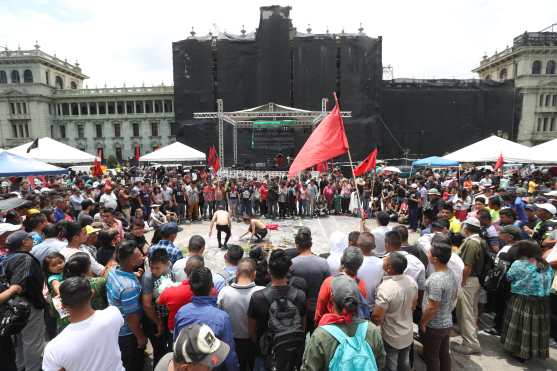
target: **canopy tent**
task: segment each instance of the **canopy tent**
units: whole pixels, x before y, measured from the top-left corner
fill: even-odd
[[[206,155],[202,152],[179,142],[175,142],[153,152],[140,157],[139,161],[142,162],[191,162],[206,161]]]
[[[493,135],[442,157],[443,159],[448,160],[471,163],[478,162],[496,162],[500,155],[502,154],[505,162],[528,163],[547,163],[552,161],[539,157],[533,152],[531,148],[506,139],[501,138]]]
[[[455,167],[459,166],[459,161],[448,160],[441,157],[436,156],[432,156],[422,159],[411,162],[413,167]]]
[[[14,154],[8,151],[4,151],[0,153],[0,176],[4,177],[9,176],[19,176],[42,175],[58,175],[67,173],[66,169],[61,168],[36,160]]]
[[[32,149],[27,153],[28,148],[34,143],[32,142],[26,143],[17,147],[7,150],[12,153],[25,157],[36,159],[47,163],[60,164],[94,163],[95,156],[48,137],[44,137],[39,139],[38,140],[38,146]]]
[[[557,163],[557,139],[554,139],[547,142],[531,147],[531,150],[536,158],[541,158],[545,159],[549,162],[553,163]]]

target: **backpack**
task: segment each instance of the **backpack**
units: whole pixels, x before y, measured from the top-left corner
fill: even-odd
[[[496,292],[498,291],[507,285],[506,277],[506,273],[509,267],[509,263],[501,260],[499,260],[492,268],[487,271],[481,283],[485,290],[489,292]]]
[[[329,325],[321,326],[322,329],[326,331],[337,340],[338,344],[334,354],[329,363],[329,371],[359,371],[363,370],[370,371],[377,371],[378,369],[374,354],[366,339],[369,321],[363,321],[358,325],[356,333],[353,337],[349,337],[342,329],[335,325]]]
[[[489,290],[486,284],[486,280],[488,276],[493,275],[494,270],[495,266],[495,262],[496,254],[492,252],[486,240],[479,236],[472,239],[480,243],[481,251],[483,255],[483,267],[478,268],[475,272],[479,280],[480,284],[484,289]],[[488,280],[492,281],[492,277]]]
[[[19,334],[23,328],[27,325],[31,310],[31,304],[24,297],[17,295],[0,305],[0,336],[10,336]],[[10,258],[6,258],[0,265],[0,292],[2,292],[9,288],[9,281],[5,274],[5,269],[4,265]]]
[[[266,365],[268,370],[277,371],[290,371],[297,370],[301,364],[305,343],[305,333],[303,327],[303,319],[295,303],[296,296],[297,292],[295,288],[289,287],[288,293],[284,296],[280,296],[276,297],[271,290],[264,290],[263,295],[270,305],[269,310],[268,329],[264,335],[260,338],[260,347],[263,355],[266,356]]]

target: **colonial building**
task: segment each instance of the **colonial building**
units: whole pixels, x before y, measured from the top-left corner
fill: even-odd
[[[37,44],[34,50],[10,50],[0,51],[0,147],[9,148],[31,141],[35,138],[48,136],[95,155],[101,148],[105,157],[113,156],[120,161],[133,157],[137,144],[142,154],[175,141],[172,128],[174,121],[174,94],[173,87],[164,86],[150,87],[128,87],[91,89],[83,88],[83,81],[89,77],[82,73],[79,63],[72,64],[41,51]]]
[[[478,67],[472,71],[478,73],[481,79],[501,81],[509,79],[514,80],[517,98],[515,110],[519,118],[517,141],[527,145],[534,145],[557,137],[557,76],[556,72],[557,54],[557,32],[526,32],[514,38],[512,46],[490,57],[484,56]]]

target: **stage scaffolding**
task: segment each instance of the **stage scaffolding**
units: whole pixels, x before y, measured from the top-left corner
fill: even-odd
[[[252,128],[255,121],[263,119],[270,120],[295,120],[297,123],[293,126],[302,128],[307,127],[314,128],[327,114],[327,98],[322,98],[321,105],[321,111],[311,111],[280,105],[272,102],[256,107],[248,109],[230,112],[224,112],[224,105],[222,99],[217,99],[217,112],[197,112],[193,114],[193,118],[202,120],[211,119],[218,119],[218,147],[220,160],[224,165],[224,122],[231,124],[233,128],[233,161],[236,166],[237,162],[237,128]],[[341,111],[341,117],[348,118],[352,117],[351,111]]]

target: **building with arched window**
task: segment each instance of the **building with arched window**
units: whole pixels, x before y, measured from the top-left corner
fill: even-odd
[[[487,79],[498,72],[499,80],[510,79],[514,81],[517,102],[516,107],[521,110],[516,116],[521,118],[516,132],[518,141],[524,144],[531,145],[546,141],[557,137],[557,125],[549,124],[557,121],[557,78],[556,71],[557,49],[557,32],[526,32],[514,38],[513,45],[489,57],[485,55],[480,62],[480,66],[473,70],[482,79]]]
[[[44,53],[38,47],[34,50],[0,51],[0,148],[10,148],[30,141],[34,138],[48,136],[96,155],[97,148],[102,148],[105,155],[124,160],[131,158],[135,152],[135,146],[139,145],[142,152],[150,151],[153,146],[166,145],[175,140],[170,128],[175,121],[174,112],[173,87],[159,86],[155,87],[83,89],[83,81],[88,77],[82,73],[79,64],[71,64],[54,56]],[[151,128],[154,122],[160,130],[154,136]]]

